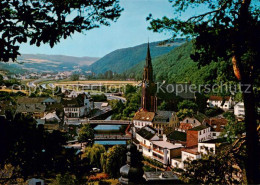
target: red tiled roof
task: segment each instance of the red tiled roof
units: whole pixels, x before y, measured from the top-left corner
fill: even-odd
[[[181,150],[184,151],[188,153],[195,154],[193,155],[198,155],[199,154],[198,149],[198,147],[196,146],[192,146],[194,147],[188,147]]]
[[[227,124],[227,120],[224,118],[211,118],[209,119],[205,119],[204,122],[209,125],[212,129],[210,130],[217,132],[222,132],[224,130],[224,126]]]
[[[133,119],[134,120],[146,121],[150,121],[150,122],[154,119],[155,113],[153,112],[148,112],[143,110],[141,111],[136,112],[136,113]]]
[[[230,99],[230,96],[220,97],[222,96],[210,96],[209,100],[216,101],[223,101],[223,98],[226,102],[227,101]]]
[[[189,129],[193,128],[193,127],[191,123],[180,123],[179,129],[185,130],[189,130]]]

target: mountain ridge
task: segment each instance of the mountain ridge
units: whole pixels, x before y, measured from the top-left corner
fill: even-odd
[[[104,73],[109,70],[110,70],[117,73],[122,73],[128,70],[132,67],[140,62],[145,59],[146,55],[147,46],[147,42],[139,45],[131,47],[117,49],[109,53],[94,63],[89,66],[91,71],[95,72],[96,73]],[[152,56],[153,57],[155,57],[169,52],[176,47],[177,47],[181,45],[186,42],[185,39],[175,39],[177,40],[171,42],[167,41],[160,41],[149,43]]]

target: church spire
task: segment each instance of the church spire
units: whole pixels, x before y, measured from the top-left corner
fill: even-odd
[[[150,53],[149,40],[148,43],[147,49],[146,62],[146,67],[150,67],[151,65],[151,57]]]

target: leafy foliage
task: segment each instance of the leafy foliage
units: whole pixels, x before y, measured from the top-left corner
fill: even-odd
[[[76,176],[72,175],[68,174],[70,173],[66,173],[62,175],[63,174],[60,174],[56,175],[56,179],[50,184],[53,185],[66,185],[71,184],[69,185],[74,185],[78,184],[75,182],[77,182],[76,180]]]
[[[52,47],[63,38],[65,39],[76,32],[81,32],[99,27],[102,25],[109,26],[111,21],[116,21],[122,11],[120,6],[118,0],[103,0],[105,1],[93,0],[89,1],[71,0],[62,1],[58,0],[22,0],[24,1],[16,0],[11,1],[7,0],[0,1],[0,20],[1,24],[0,29],[1,36],[0,41],[0,61],[9,61],[9,59],[15,60],[19,52],[19,46],[16,44],[26,43],[28,42],[32,45],[40,46],[41,43],[47,43]]]
[[[120,145],[116,145],[112,147],[111,147],[105,155],[104,157],[103,155],[103,169],[105,169],[105,172],[109,174],[112,178],[116,178],[120,176],[119,171],[120,168],[125,164],[126,158],[126,149],[124,146]]]
[[[186,117],[192,117],[194,113],[195,112],[191,109],[182,109],[178,111],[177,114],[177,115],[180,120],[182,120]]]
[[[235,175],[241,174],[241,170],[239,168],[235,168],[232,164],[232,163],[236,165],[237,161],[236,162],[232,156],[226,155],[222,153],[223,154],[215,155],[210,155],[197,160],[188,161],[184,161],[186,168],[185,170],[180,169],[179,173],[181,173],[181,178],[185,183],[192,184],[237,184],[242,181],[239,175],[237,178],[233,178],[235,173]]]
[[[91,95],[91,98],[93,98],[94,102],[100,102],[107,101],[107,98],[105,94],[97,94],[95,95]]]
[[[91,142],[94,138],[94,130],[91,126],[90,124],[84,124],[82,128],[80,129],[79,134],[78,140],[81,142],[88,142],[90,140]]]
[[[199,66],[212,65],[212,61],[220,63],[224,61],[230,66],[232,63],[234,75],[228,71],[225,76],[231,76],[235,77],[237,81],[241,82],[241,86],[245,108],[245,112],[247,156],[245,166],[248,183],[259,183],[259,170],[258,161],[259,149],[255,148],[259,142],[259,137],[257,133],[257,117],[255,96],[253,86],[259,86],[260,65],[258,61],[260,57],[260,46],[259,48],[260,39],[259,35],[260,29],[260,11],[258,2],[250,0],[237,1],[233,0],[207,1],[181,0],[176,1],[170,0],[172,7],[181,14],[191,8],[201,6],[206,7],[206,12],[202,13],[200,12],[196,15],[184,20],[179,17],[172,18],[164,17],[161,19],[152,19],[152,14],[147,18],[152,20],[149,28],[155,32],[170,31],[174,35],[178,34],[194,37],[194,51],[191,57],[194,61],[198,62]],[[249,89],[250,93],[246,92],[247,89],[246,84],[250,84]]]
[[[178,104],[178,109],[190,109],[194,111],[195,112],[199,111],[198,110],[198,108],[197,104],[189,100],[184,100]]]
[[[91,147],[86,147],[84,153],[82,155],[82,159],[84,160],[88,160],[90,165],[92,165],[94,167],[101,168],[101,164],[102,165],[100,158],[101,160],[101,155],[106,152],[106,150],[104,146],[103,145],[95,144]]]
[[[118,120],[122,119],[126,119],[125,120],[133,118],[133,117],[135,113],[139,108],[141,100],[141,95],[140,91],[137,91],[136,93],[136,89],[137,88],[128,86],[126,91],[125,96],[127,100],[125,104],[123,104],[123,102],[115,100],[110,101],[111,106],[113,111],[112,119]]]

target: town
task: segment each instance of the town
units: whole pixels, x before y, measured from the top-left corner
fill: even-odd
[[[64,87],[52,93],[47,87],[42,92],[36,91],[29,96],[19,91],[10,95],[2,89],[1,94],[0,109],[1,117],[6,120],[23,116],[33,118],[33,122],[37,128],[42,128],[47,132],[53,134],[59,132],[66,135],[66,144],[62,145],[63,149],[74,150],[74,154],[79,161],[85,158],[88,150],[92,150],[96,147],[104,145],[106,149],[113,146],[124,146],[128,143],[135,145],[137,154],[138,150],[142,154],[144,163],[146,167],[140,178],[144,178],[148,182],[154,182],[162,180],[169,182],[177,182],[179,179],[176,169],[187,169],[191,161],[201,159],[207,155],[218,155],[229,143],[228,139],[236,139],[236,135],[240,130],[233,129],[233,136],[229,132],[228,127],[233,120],[242,127],[245,113],[243,102],[234,101],[234,97],[228,96],[223,97],[215,95],[208,95],[209,99],[204,99],[203,109],[200,108],[198,103],[199,95],[197,92],[183,92],[174,98],[179,97],[176,111],[166,110],[163,106],[164,102],[157,96],[156,85],[153,79],[153,71],[151,55],[148,42],[146,61],[143,73],[143,80],[135,86],[126,84],[124,93],[109,93],[89,91],[89,85],[81,86],[81,88],[70,89]],[[95,172],[106,172],[113,177],[119,177],[119,165],[116,172],[111,172],[99,163],[100,154],[95,153],[96,157],[90,164]],[[141,98],[137,100],[136,110],[132,109],[130,113],[126,114],[129,104],[133,103],[129,96],[135,93]],[[133,180],[129,174],[124,174],[124,178],[118,180],[123,184],[127,184],[127,180]],[[160,174],[166,174],[170,177],[161,178]],[[241,175],[241,171],[237,171],[237,176]],[[95,179],[95,174],[88,179]],[[127,116],[117,116],[125,113]],[[151,174],[153,175],[153,179],[150,179]],[[37,180],[34,177],[31,181]],[[157,169],[154,173],[152,169]],[[241,136],[245,133],[240,132]],[[7,79],[3,78],[3,82]],[[52,89],[56,89],[55,85]],[[151,169],[146,171],[147,168]],[[44,182],[44,180],[38,180]]]

